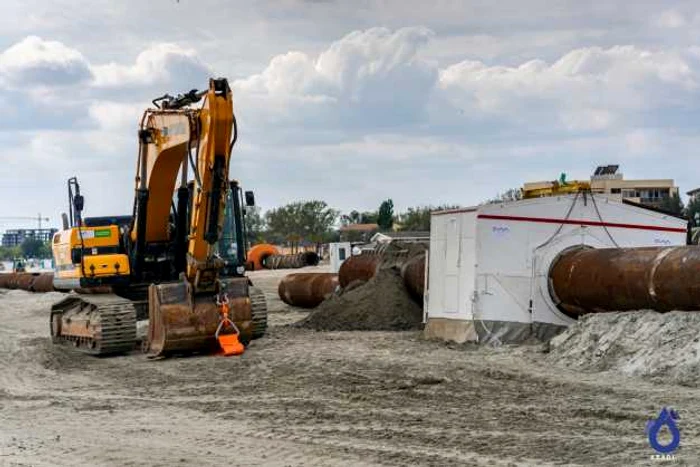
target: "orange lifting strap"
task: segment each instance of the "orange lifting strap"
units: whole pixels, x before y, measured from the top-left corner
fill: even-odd
[[[221,320],[217,328],[215,335],[222,350],[223,356],[240,355],[244,353],[245,349],[244,345],[239,340],[239,331],[235,324],[229,319],[229,300],[227,294],[217,296],[216,300],[221,316]],[[234,333],[232,334],[221,334],[222,330],[226,329],[227,326],[233,329]]]

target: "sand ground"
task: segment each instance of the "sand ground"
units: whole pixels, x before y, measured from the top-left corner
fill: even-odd
[[[682,440],[673,465],[700,465],[700,388],[608,372],[572,370],[552,363],[538,345],[492,348],[424,341],[420,332],[317,332],[287,326],[307,315],[302,311],[288,308],[276,298],[276,284],[285,271],[253,273],[253,280],[266,291],[271,307],[269,334],[253,343],[242,357],[198,357],[152,361],[139,354],[109,358],[94,358],[52,346],[48,337],[48,307],[60,294],[32,294],[20,291],[0,291],[0,466],[246,466],[426,465],[433,466],[598,465],[658,465],[644,433],[645,422],[667,404],[679,411]]]

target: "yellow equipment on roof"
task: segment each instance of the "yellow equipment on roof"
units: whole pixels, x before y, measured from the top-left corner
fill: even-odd
[[[526,183],[522,189],[523,199],[562,195],[591,190],[591,184],[587,181],[580,181],[576,180],[570,181],[566,181],[566,176],[563,172],[558,180],[541,182]]]

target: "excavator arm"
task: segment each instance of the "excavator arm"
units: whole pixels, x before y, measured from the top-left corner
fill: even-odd
[[[236,131],[233,112],[232,93],[226,80],[211,80],[209,89],[205,97],[199,120],[200,128],[196,176],[187,254],[187,280],[193,285],[196,292],[215,291],[219,273],[225,264],[215,253],[215,244],[219,240],[223,228],[228,180],[229,164],[231,151],[236,138],[232,139],[232,131]]]
[[[214,246],[221,234],[224,218],[230,156],[235,136],[235,123],[231,90],[226,79],[210,79],[208,90],[199,93],[194,90],[175,99],[167,95],[153,101],[159,108],[145,111],[139,134],[140,146],[136,177],[135,218],[131,232],[134,269],[136,275],[143,279],[147,278],[149,269],[144,263],[147,256],[159,256],[158,244],[165,248],[171,243],[171,213],[173,193],[180,172],[176,226],[175,266],[178,272],[185,272],[187,280],[197,293],[215,291],[219,272],[224,262],[216,256]],[[186,216],[188,205],[181,200],[188,198],[187,184],[189,168],[194,172],[194,188],[190,204],[190,214]],[[199,109],[188,107],[200,101],[204,102]],[[186,258],[176,258],[184,254]]]
[[[132,236],[136,242],[136,261],[143,261],[147,249],[168,235],[169,211],[179,166],[181,175],[180,193],[186,187],[188,161],[193,171],[194,183],[190,202],[185,268],[179,282],[155,284],[149,287],[149,327],[148,350],[151,355],[157,356],[181,352],[203,351],[216,344],[214,337],[221,321],[221,310],[217,303],[220,296],[227,294],[227,317],[235,323],[239,332],[246,341],[256,334],[248,279],[244,277],[221,279],[220,274],[226,263],[217,254],[217,244],[223,229],[227,195],[229,188],[228,174],[231,151],[236,139],[236,130],[231,90],[226,79],[212,79],[206,92],[199,94],[194,91],[174,99],[164,96],[162,109],[150,111],[149,120],[157,124],[141,130],[142,136],[148,130],[147,138],[142,145],[138,176],[136,229]],[[187,106],[201,98],[203,106],[195,111],[179,108],[182,104]],[[184,223],[181,217],[183,209],[178,209],[177,225]],[[177,236],[183,229],[176,229]]]

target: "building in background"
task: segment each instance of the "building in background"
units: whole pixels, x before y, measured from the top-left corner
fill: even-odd
[[[658,208],[662,207],[663,203],[669,198],[679,194],[678,188],[675,184],[673,179],[647,179],[625,180],[622,173],[618,171],[619,165],[598,166],[590,179],[590,188],[593,193],[599,193],[618,201],[626,200]],[[523,191],[554,188],[557,182],[533,182],[524,184]],[[582,183],[579,181],[570,183]]]
[[[700,195],[700,188],[696,188],[692,190],[687,192],[686,194],[689,198],[689,203],[697,200],[699,195]]]
[[[2,237],[2,241],[1,243],[3,247],[12,247],[19,246],[27,239],[35,239],[44,242],[49,242],[58,230],[54,228],[50,228],[48,229],[16,229],[6,230]]]

